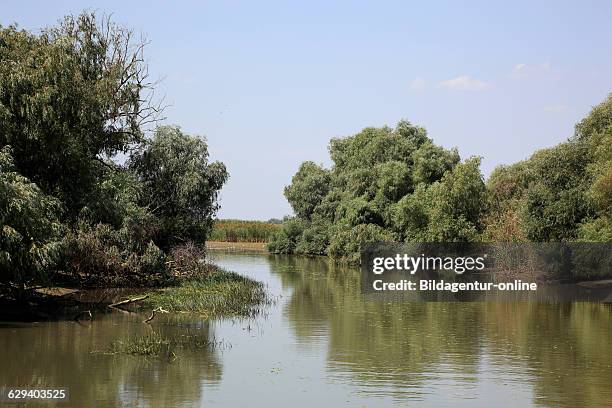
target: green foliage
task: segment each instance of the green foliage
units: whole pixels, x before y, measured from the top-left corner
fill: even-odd
[[[70,232],[63,241],[65,249],[64,260],[64,269],[76,278],[84,280],[84,284],[138,286],[164,283],[169,279],[169,271],[166,265],[167,257],[151,240],[147,241],[132,234],[132,231],[125,227],[118,229],[106,224],[97,224],[92,227],[82,223],[75,230]]]
[[[312,162],[308,161],[301,164],[299,170],[293,177],[291,185],[287,186],[284,192],[287,199],[298,217],[305,219],[310,219],[316,206],[329,191],[330,176],[329,172]]]
[[[328,249],[329,255],[333,257],[347,262],[353,264],[358,264],[360,261],[360,251],[365,244],[375,242],[384,242],[395,241],[397,238],[393,233],[375,224],[362,224],[349,228],[341,228],[334,229]]]
[[[86,203],[100,172],[105,167],[103,157],[109,157],[119,152],[126,152],[131,145],[142,141],[141,122],[149,120],[156,110],[148,103],[147,92],[150,88],[142,55],[143,43],[135,43],[131,31],[88,13],[77,16],[68,16],[55,27],[45,30],[39,35],[19,30],[12,26],[0,29],[0,146],[12,145],[16,170],[41,188],[44,193],[56,196],[64,203],[69,215],[75,216]]]
[[[200,242],[204,241],[212,225],[213,218],[218,208],[217,198],[219,190],[229,177],[223,164],[219,162],[208,163],[208,149],[205,141],[200,138],[184,134],[177,126],[160,126],[156,130],[152,139],[148,141],[139,152],[131,157],[129,166],[135,173],[143,185],[143,196],[140,202],[149,208],[161,221],[161,228],[158,239],[159,244],[164,248],[189,240]]]
[[[595,213],[590,219],[584,221],[579,230],[578,234],[581,240],[605,242],[612,240],[612,93],[606,100],[593,109],[589,116],[579,123],[576,128],[576,138],[586,140],[590,154],[593,159],[587,166],[587,173],[592,181],[586,195],[592,202]]]
[[[160,291],[150,293],[146,303],[153,307],[161,307],[167,311],[197,313],[210,317],[225,316],[252,317],[260,312],[262,307],[270,302],[262,283],[232,272],[217,269],[211,273],[194,277],[184,281],[180,285]]]
[[[316,223],[312,223],[305,229],[303,231],[296,244],[294,252],[299,254],[322,255],[326,255],[329,244],[329,226],[321,222]]]
[[[571,240],[607,242],[612,238],[612,133],[612,95],[594,108],[588,116],[576,125],[576,133],[570,140],[555,147],[538,151],[527,160],[514,165],[495,169],[488,182],[489,196],[489,212],[485,218],[485,238],[491,240],[567,241]]]
[[[479,240],[479,234],[481,230],[480,221],[485,209],[486,190],[479,168],[480,158],[471,158],[463,163],[457,164],[452,170],[445,173],[441,180],[430,185],[420,184],[417,190],[412,195],[406,196],[399,201],[396,207],[395,227],[399,235],[407,241],[418,242],[469,242]]]
[[[268,248],[273,252],[290,253],[325,254],[355,262],[362,244],[378,240],[397,240],[413,242],[533,241],[537,242],[578,240],[607,242],[612,239],[612,94],[576,126],[575,135],[566,142],[554,147],[538,151],[527,160],[508,166],[501,166],[492,173],[486,185],[479,170],[480,158],[472,158],[461,163],[457,150],[447,150],[433,144],[422,128],[401,121],[396,128],[367,128],[352,137],[331,140],[329,148],[334,167],[328,171],[307,161],[303,164],[284,192],[297,215],[272,240]]]
[[[268,244],[268,250],[273,253],[286,254],[290,254],[294,253],[299,240],[307,224],[302,220],[298,218],[289,218],[283,223],[281,229],[273,234],[271,240]]]
[[[154,331],[147,335],[131,337],[124,340],[119,340],[111,342],[106,350],[102,351],[103,354],[116,355],[123,354],[150,357],[162,357],[167,358],[171,361],[178,357],[175,352],[181,349],[198,350],[215,347],[220,344],[199,335],[183,335],[176,337],[167,337],[160,333]]]
[[[283,221],[272,222],[233,220],[215,220],[209,239],[213,241],[230,242],[268,242],[273,233],[280,229],[280,225]]]
[[[88,283],[141,285],[162,283],[193,268],[204,255],[197,251],[171,250],[174,245],[203,245],[218,207],[217,193],[228,177],[223,163],[208,163],[208,150],[204,140],[183,134],[178,127],[159,126],[150,140],[144,137],[143,126],[154,122],[160,107],[153,104],[151,83],[143,56],[145,41],[135,41],[132,32],[92,13],[65,17],[57,26],[35,34],[10,26],[0,28],[0,281],[23,284],[48,277],[53,273]],[[114,159],[119,153],[128,156],[128,166],[117,165]],[[180,263],[173,259],[180,255]]]
[[[332,139],[329,149],[333,164],[332,170],[323,169],[311,162],[304,162],[284,192],[297,217],[285,223],[282,230],[274,236],[269,246],[269,251],[283,253],[328,254],[333,257],[356,262],[362,244],[379,240],[449,240],[453,241],[478,240],[481,227],[480,217],[484,211],[485,186],[479,171],[479,159],[471,159],[461,164],[457,151],[435,146],[423,129],[403,120],[394,128],[367,128],[355,135],[344,139]]]
[[[12,157],[10,148],[5,146],[0,151],[0,280],[9,281],[24,282],[35,277],[42,279],[46,278],[49,270],[55,266],[61,252],[60,237],[64,228],[59,219],[61,203],[53,197],[46,195],[30,180],[16,172]]]

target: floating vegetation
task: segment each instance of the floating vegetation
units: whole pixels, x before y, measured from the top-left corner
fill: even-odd
[[[225,342],[207,338],[200,335],[181,335],[172,337],[168,337],[156,332],[152,332],[151,334],[129,338],[124,340],[119,340],[111,342],[105,351],[94,351],[94,353],[110,355],[135,355],[139,356],[167,358],[169,360],[173,360],[177,358],[176,350],[186,350],[193,351],[205,349],[220,349],[231,348],[230,344]]]

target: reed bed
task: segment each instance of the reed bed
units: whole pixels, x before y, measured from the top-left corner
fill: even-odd
[[[214,223],[212,231],[209,237],[209,241],[230,242],[252,242],[265,243],[269,241],[273,233],[280,229],[280,224],[277,224],[261,221],[227,220],[218,220]]]

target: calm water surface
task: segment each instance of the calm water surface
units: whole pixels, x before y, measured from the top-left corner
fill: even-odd
[[[225,320],[208,322],[198,318],[179,316],[156,318],[151,326],[141,323],[143,317],[119,313],[95,316],[94,322],[0,323],[0,386],[38,385],[42,388],[69,387],[69,401],[60,406],[90,407],[135,406],[154,407],[191,406],[240,407],[451,407],[608,407],[612,406],[612,306],[599,304],[477,303],[412,303],[390,302],[360,294],[360,272],[329,265],[326,260],[262,255],[235,255],[214,253],[217,264],[264,282],[278,301],[259,317],[251,321]],[[211,350],[181,351],[173,362],[126,356],[112,356],[94,353],[107,347],[110,342],[154,331],[170,336],[195,335],[224,342]]]

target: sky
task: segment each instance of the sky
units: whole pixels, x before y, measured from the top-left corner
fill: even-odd
[[[61,1],[45,2],[4,0],[0,12],[0,24],[18,23],[21,28],[35,31],[54,24],[64,15],[87,9],[112,14],[115,21],[145,35],[150,42],[145,52],[152,76],[161,80],[157,92],[168,103],[164,123],[180,125],[185,132],[206,137],[212,159],[225,162],[231,178],[222,191],[220,218],[259,219],[279,218],[292,212],[282,193],[301,162],[308,160],[330,166],[327,148],[330,138],[354,135],[366,126],[394,126],[401,118],[426,128],[434,142],[447,148],[457,147],[462,157],[483,156],[481,169],[485,178],[499,164],[508,164],[527,158],[536,150],[560,143],[572,135],[574,125],[612,90],[612,2],[519,1],[505,2],[471,2],[305,1],[299,2],[175,1]]]

